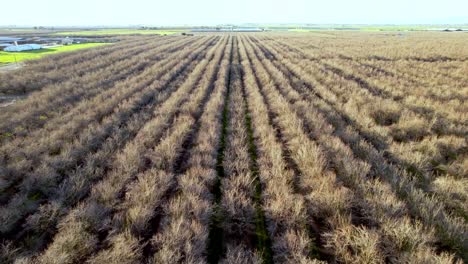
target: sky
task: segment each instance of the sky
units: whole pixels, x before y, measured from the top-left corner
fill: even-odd
[[[19,1],[6,1],[0,5],[1,12],[0,19],[0,25],[59,26],[107,26],[118,25],[122,26],[137,25],[169,26],[180,25],[207,25],[253,23],[296,23],[327,24],[417,24],[468,23],[468,0],[334,0],[285,0],[281,1],[269,0],[198,0],[194,1],[172,0],[80,0],[76,1],[56,0],[23,0]]]

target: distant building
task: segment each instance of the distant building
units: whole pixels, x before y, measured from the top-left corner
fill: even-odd
[[[229,27],[227,28],[195,28],[190,31],[195,32],[262,32],[265,30],[261,28],[241,28]]]
[[[12,45],[5,48],[4,51],[12,52],[16,52],[32,50],[37,50],[42,49],[42,46],[37,44],[23,44],[21,45]]]
[[[5,37],[1,37],[0,35],[0,44],[12,44],[21,40],[23,39],[20,38]]]
[[[232,31],[237,32],[260,32],[264,31],[264,29],[258,28],[233,28]]]
[[[66,37],[68,38],[64,38],[61,40],[61,44],[64,45],[68,45],[73,44],[73,39]]]
[[[0,35],[0,50],[4,50],[7,47],[17,45],[17,41],[18,41],[22,40],[19,38],[5,37],[1,37]]]

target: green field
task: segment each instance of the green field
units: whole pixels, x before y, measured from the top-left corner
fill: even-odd
[[[149,34],[166,35],[175,34],[185,32],[182,30],[149,30],[127,29],[104,29],[102,30],[91,30],[77,31],[59,32],[55,34],[58,35],[62,35],[83,36],[106,35],[127,35],[136,34],[151,35]]]
[[[84,43],[82,44],[76,44],[72,45],[49,48],[38,50],[27,51],[19,52],[10,52],[0,51],[0,63],[7,63],[18,62],[27,60],[38,59],[44,56],[58,53],[72,51],[80,49],[88,48],[110,44],[108,43]]]

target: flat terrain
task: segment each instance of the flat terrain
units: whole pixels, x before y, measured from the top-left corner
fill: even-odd
[[[62,35],[85,36],[94,36],[117,35],[131,35],[135,34],[142,35],[165,35],[178,34],[184,32],[183,30],[153,30],[147,29],[149,30],[131,29],[104,29],[102,30],[90,30],[76,31],[58,32],[54,34],[58,35]]]
[[[35,34],[33,35],[45,34],[54,33],[54,30],[41,29],[25,28],[0,28],[0,36],[17,36],[28,35]]]
[[[115,44],[59,54],[28,62],[21,69],[0,73],[0,96],[25,98],[2,108],[0,112],[0,263],[397,263],[463,263],[468,261],[468,74],[468,33],[325,32],[320,34],[298,33],[208,34],[196,36],[139,36],[126,38]]]
[[[35,50],[18,52],[12,52],[0,51],[0,63],[8,63],[19,62],[27,60],[38,59],[45,56],[59,53],[94,47],[105,45],[108,45],[108,43],[85,43],[81,44],[76,44],[64,46],[59,46],[51,48],[44,48],[39,50]]]
[[[421,31],[436,30],[441,31],[445,29],[461,29],[468,30],[468,25],[382,25],[378,26],[376,25],[352,25],[354,24],[346,25],[335,25],[327,25],[307,26],[298,26],[295,28],[292,26],[289,27],[291,31],[301,32],[318,31],[328,30],[349,31],[382,31],[386,32],[393,31]]]

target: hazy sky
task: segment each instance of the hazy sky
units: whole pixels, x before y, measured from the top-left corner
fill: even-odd
[[[181,25],[186,24],[209,25],[231,23],[395,23],[468,23],[468,0],[325,0],[321,1],[293,0],[276,1],[268,0],[195,0],[191,1],[173,0],[77,0],[73,1],[61,0],[22,0],[20,1],[5,1],[0,6],[1,11],[0,25],[42,25],[46,26],[57,25],[134,25],[138,24],[155,25]]]

